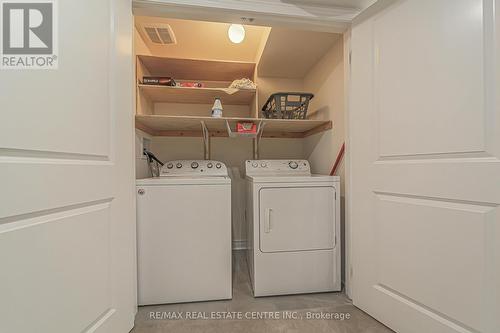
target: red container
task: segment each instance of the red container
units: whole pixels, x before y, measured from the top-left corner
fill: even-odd
[[[238,122],[237,125],[237,132],[240,133],[256,133],[256,124],[247,122]]]

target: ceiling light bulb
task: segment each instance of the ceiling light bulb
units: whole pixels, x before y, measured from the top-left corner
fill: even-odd
[[[231,42],[238,44],[242,42],[244,40],[245,36],[245,30],[243,26],[244,25],[236,24],[231,24],[228,30],[228,35]]]

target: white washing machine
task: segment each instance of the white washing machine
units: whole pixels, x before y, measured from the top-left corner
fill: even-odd
[[[249,160],[245,162],[247,186],[247,200],[246,219],[248,223],[247,243],[249,248],[247,257],[254,296],[260,296],[337,291],[341,291],[340,212],[339,177],[312,175],[308,161],[304,160]]]
[[[231,183],[226,166],[222,162],[203,160],[168,161],[161,169],[160,177],[137,180],[137,228],[138,250],[138,305],[187,302],[223,299],[230,299],[232,295],[231,244]]]

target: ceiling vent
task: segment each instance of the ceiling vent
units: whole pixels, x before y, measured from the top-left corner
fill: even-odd
[[[177,42],[175,36],[171,27],[167,24],[160,24],[148,23],[144,24],[140,22],[137,27],[143,39],[148,46],[154,46],[176,44]]]

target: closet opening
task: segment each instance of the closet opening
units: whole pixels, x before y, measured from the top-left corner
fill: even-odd
[[[230,179],[232,269],[233,273],[232,299],[227,305],[251,309],[253,296],[296,294],[283,289],[276,293],[258,295],[254,279],[257,264],[250,253],[257,245],[257,240],[251,237],[256,219],[249,205],[253,194],[249,179],[249,170],[256,167],[265,170],[272,167],[308,172],[312,174],[329,175],[344,141],[344,111],[345,51],[343,35],[337,33],[303,30],[280,26],[272,27],[247,24],[233,26],[231,22],[213,22],[161,17],[135,16],[136,102],[136,175],[139,183],[146,186],[151,175],[147,159],[143,154],[143,143],[147,142],[149,151],[165,164],[166,172],[171,173],[183,168],[188,160],[194,172],[211,172],[210,164],[221,162],[226,166]],[[293,251],[315,251],[336,249],[343,257],[343,224],[344,170],[342,162],[337,173],[338,182],[321,190],[321,198],[312,192],[289,189],[285,195],[294,194],[294,199],[284,204],[278,201],[263,199],[284,208],[288,205],[308,207],[309,213],[296,211],[287,218],[293,225],[296,241],[283,241],[267,238],[269,255],[278,255],[293,243]],[[319,301],[326,305],[349,299],[343,291],[309,296],[306,307],[314,307]],[[286,111],[286,103],[297,106],[307,104],[307,112],[303,109],[291,116],[283,116],[276,112],[276,105]],[[314,239],[302,239],[301,235],[308,235],[306,220],[315,228],[326,228],[333,236],[325,236],[320,229],[310,231]],[[262,299],[263,308],[272,307],[285,300],[276,296]],[[263,219],[281,219],[279,208],[269,209]],[[291,303],[303,298],[298,291],[296,296],[284,296]],[[336,202],[331,210],[320,208],[330,200]],[[321,223],[324,219],[338,223],[339,228]],[[317,274],[333,274],[328,268]],[[309,293],[323,290],[307,289]],[[271,221],[268,230],[274,229]],[[221,194],[221,201],[228,198]],[[148,311],[146,306],[139,311]]]

